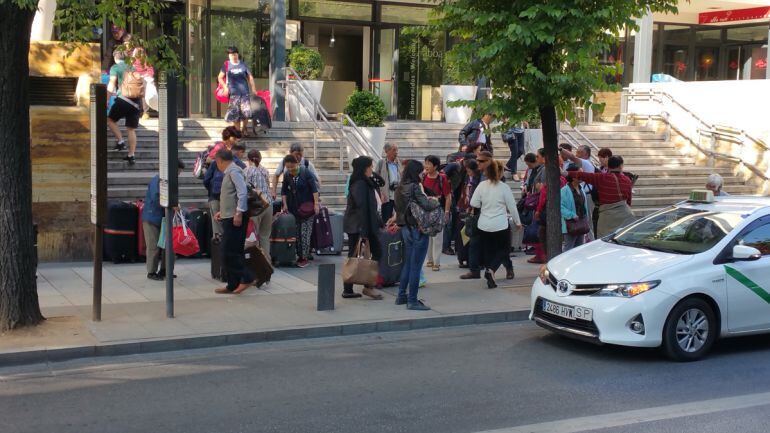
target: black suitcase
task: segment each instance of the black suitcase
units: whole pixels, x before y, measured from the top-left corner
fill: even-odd
[[[264,284],[269,282],[274,271],[273,267],[265,255],[261,248],[254,244],[247,246],[244,252],[244,263],[247,268],[249,268],[254,278],[254,283],[256,287],[260,287]]]
[[[273,126],[266,102],[262,97],[252,94],[250,97],[251,118],[253,122],[252,125],[254,136],[261,132],[266,134],[268,130]]]
[[[135,204],[116,200],[109,200],[107,208],[107,222],[104,229],[104,237],[103,246],[105,259],[113,261],[113,263],[134,262],[137,258],[138,209]]]
[[[386,287],[395,285],[399,283],[403,264],[405,251],[400,229],[392,231],[386,228],[381,230],[379,234],[380,248],[382,256],[378,264],[379,270],[378,285],[382,287]]]
[[[227,275],[224,262],[223,244],[220,237],[211,239],[210,255],[211,259],[211,278],[224,282],[227,282]]]
[[[283,265],[292,266],[296,264],[297,254],[297,229],[295,217],[289,213],[281,213],[275,218],[272,228],[270,248],[270,254],[274,263],[278,266]]]
[[[200,249],[198,253],[192,256],[196,258],[206,257],[210,256],[211,225],[210,215],[208,211],[200,209],[190,209],[187,215],[189,228],[193,233],[198,241]]]

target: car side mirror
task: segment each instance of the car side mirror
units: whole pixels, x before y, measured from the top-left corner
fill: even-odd
[[[762,253],[757,249],[749,246],[741,245],[736,245],[733,247],[732,258],[735,261],[751,261],[758,260],[762,257]]]

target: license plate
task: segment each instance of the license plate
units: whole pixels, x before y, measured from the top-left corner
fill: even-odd
[[[551,302],[546,300],[542,300],[542,307],[543,311],[560,317],[572,320],[579,320],[592,321],[593,311],[588,308],[577,306],[573,307]]]

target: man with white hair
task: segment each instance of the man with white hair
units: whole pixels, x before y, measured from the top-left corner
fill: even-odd
[[[728,196],[729,194],[722,189],[724,182],[722,176],[716,173],[712,173],[714,174],[709,175],[707,181],[706,188],[713,192],[714,196]]]
[[[394,208],[395,191],[401,179],[403,168],[401,162],[398,157],[398,145],[395,143],[386,143],[383,148],[384,158],[377,162],[374,172],[383,178],[384,184],[379,191],[382,204],[381,211],[382,221],[388,221],[392,215]]]

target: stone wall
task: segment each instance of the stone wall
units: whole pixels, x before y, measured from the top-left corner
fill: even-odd
[[[93,231],[90,221],[90,125],[88,106],[90,82],[99,78],[99,45],[87,45],[71,51],[57,42],[32,42],[30,49],[30,75],[52,77],[78,77],[78,107],[34,106],[30,107],[33,213],[34,222],[38,224],[38,253],[40,261],[53,261],[91,259]]]

